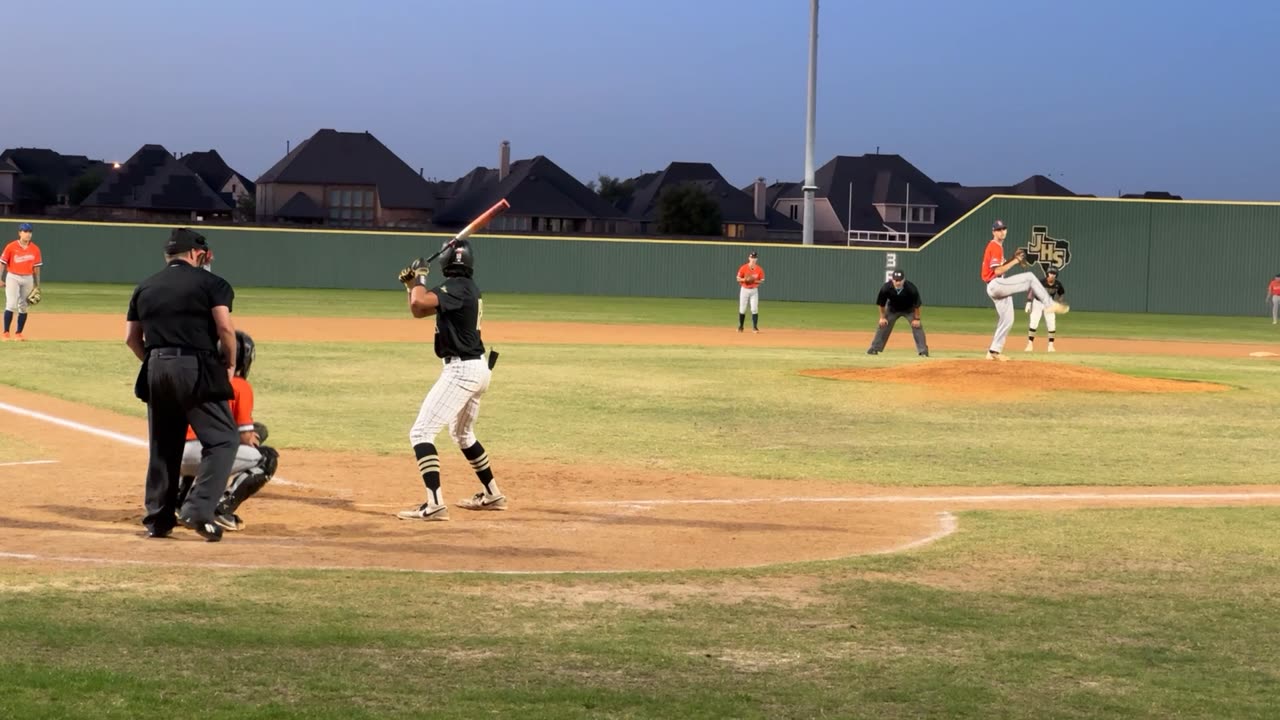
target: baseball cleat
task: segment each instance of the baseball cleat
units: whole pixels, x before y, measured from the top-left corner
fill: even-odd
[[[988,360],[1007,362],[1010,361],[1008,357],[1004,355],[999,353],[994,353],[989,350],[985,358]]]
[[[424,503],[417,508],[397,513],[397,517],[401,519],[417,519],[431,521],[446,521],[449,519],[448,510],[446,505],[432,505],[429,503]]]
[[[1069,306],[1063,303],[1056,302],[1051,305],[1049,309],[1056,314],[1067,314],[1070,310]]]
[[[25,342],[26,340],[22,333],[18,333],[14,336],[14,340],[20,342]]]
[[[1034,348],[1034,343],[1029,341],[1026,345],[1024,349],[1025,352],[1033,352]]]
[[[244,528],[244,524],[242,520],[239,516],[233,513],[225,514],[219,513],[215,513],[214,522],[225,530],[232,531],[239,531]]]
[[[2,336],[0,336],[0,341],[4,341],[6,342],[10,340],[11,336],[9,332],[4,332]]]
[[[185,527],[193,530],[199,535],[204,538],[209,542],[217,542],[222,539],[223,531],[221,527],[215,523],[210,521],[197,521],[189,518],[179,517],[179,523]]]
[[[459,507],[470,510],[485,511],[503,511],[507,509],[507,501],[505,497],[501,495],[495,496],[490,496],[483,492],[478,492],[471,498],[461,501],[457,503]]]
[[[1052,343],[1048,345],[1047,352],[1052,353],[1056,352],[1055,347]]]

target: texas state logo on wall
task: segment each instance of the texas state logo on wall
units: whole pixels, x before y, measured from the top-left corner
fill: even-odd
[[[1055,238],[1050,235],[1048,226],[1032,226],[1031,238],[1026,245],[1026,261],[1040,266],[1042,272],[1064,269],[1071,262],[1070,242],[1063,238]]]

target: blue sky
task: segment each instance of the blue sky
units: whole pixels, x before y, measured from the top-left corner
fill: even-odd
[[[4,11],[7,82],[0,106],[0,147],[37,146],[108,160],[124,160],[144,143],[159,143],[178,153],[215,148],[238,170],[254,178],[318,128],[372,132],[412,166],[449,180],[478,165],[496,165],[500,140],[510,139],[514,159],[543,153],[585,182],[600,173],[628,177],[679,160],[712,162],[732,183],[803,179],[808,0],[368,0],[364,3],[222,0],[212,3],[142,0],[111,2],[19,2]],[[1049,174],[1076,192],[1099,194],[1165,190],[1201,199],[1280,200],[1280,98],[1276,78],[1280,3],[1237,0],[1195,3],[1082,0],[918,0],[914,2],[825,0],[820,10],[817,164],[839,153],[898,152],[935,179],[975,184],[1010,184],[1034,173]]]

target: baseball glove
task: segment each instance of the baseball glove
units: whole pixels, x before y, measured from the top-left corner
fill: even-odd
[[[425,284],[425,279],[429,273],[430,267],[424,258],[420,257],[411,262],[409,266],[401,270],[398,276],[399,281],[404,284],[407,289],[411,289],[414,284]]]
[[[27,303],[30,305],[36,305],[40,303],[42,298],[41,288],[37,286],[30,291],[27,297]]]

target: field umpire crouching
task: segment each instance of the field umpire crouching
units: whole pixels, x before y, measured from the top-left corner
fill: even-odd
[[[240,440],[227,402],[233,397],[231,378],[235,371],[236,339],[230,316],[235,291],[224,279],[207,271],[213,256],[204,237],[188,228],[174,229],[164,249],[167,267],[138,284],[128,306],[126,343],[143,364],[135,385],[135,395],[148,404],[150,456],[146,480],[144,524],[150,537],[167,537],[178,522],[212,542],[221,540],[222,530],[214,521],[215,508],[224,491]],[[179,476],[188,424],[194,430],[203,447],[198,474],[180,509],[177,505]],[[219,355],[219,339],[225,352]]]
[[[875,355],[883,351],[896,323],[899,318],[909,318],[918,355],[925,358],[929,356],[925,333],[921,324],[920,311],[922,303],[920,293],[914,284],[905,280],[905,274],[900,270],[894,270],[889,281],[885,283],[879,291],[876,302],[879,312],[877,331],[866,354]]]

